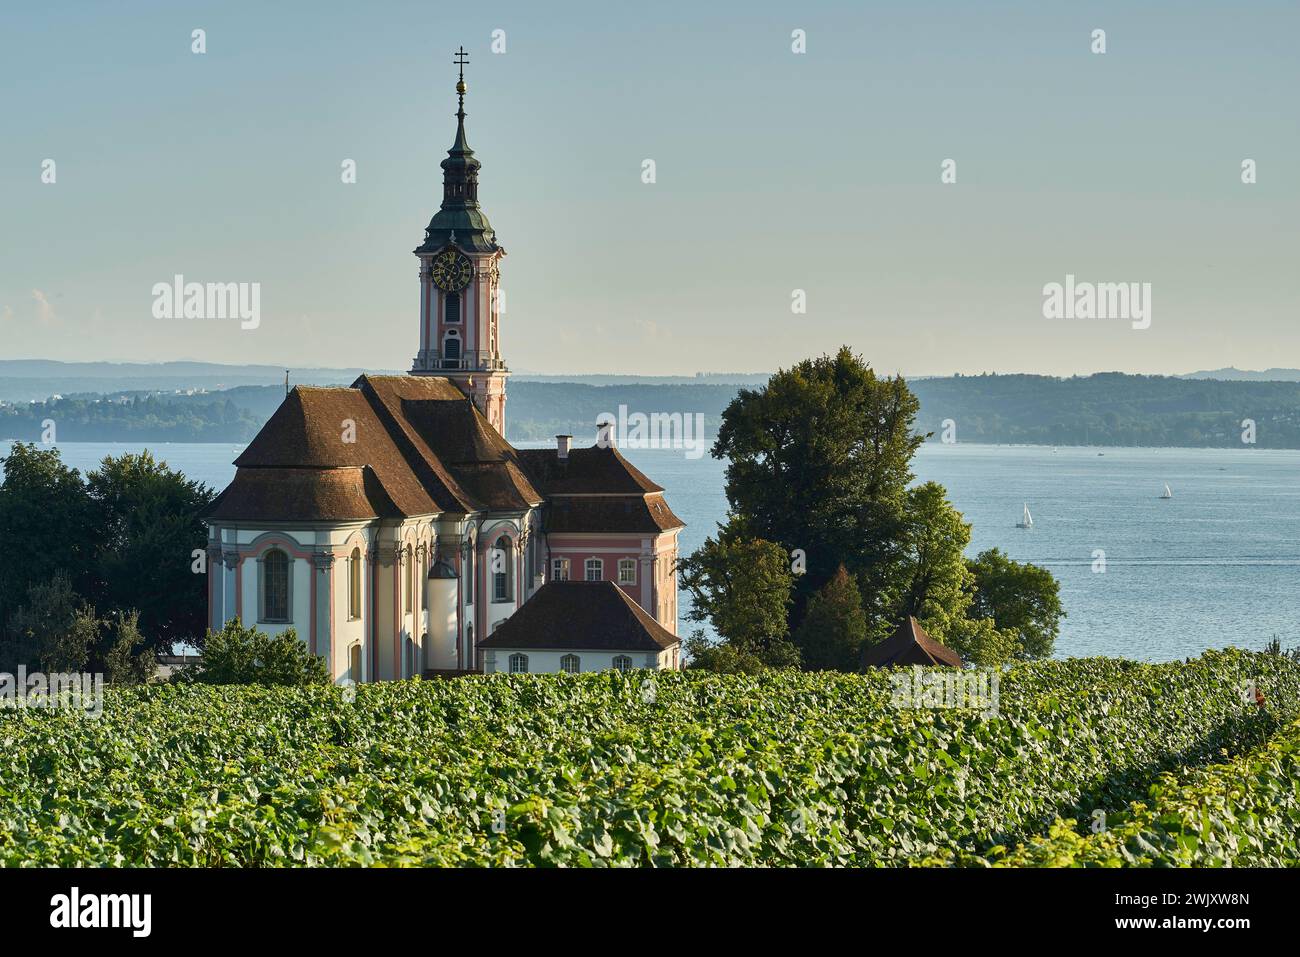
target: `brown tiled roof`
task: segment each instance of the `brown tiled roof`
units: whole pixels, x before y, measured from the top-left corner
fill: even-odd
[[[862,657],[862,667],[886,667],[898,665],[944,665],[959,668],[963,667],[961,659],[953,650],[931,638],[913,617],[909,617],[906,621],[902,622],[891,636],[883,641],[865,648]]]
[[[570,449],[567,459],[560,460],[554,448],[519,450],[518,454],[539,487],[548,495],[581,494],[641,494],[664,491],[662,487],[654,483],[634,466],[614,446],[602,447],[595,445],[589,448]]]
[[[324,469],[369,467],[399,515],[431,514],[447,510],[444,501],[451,498],[443,488],[432,489],[418,480],[390,434],[362,393],[354,389],[302,387],[293,389],[250,444],[235,461],[239,474],[257,469]],[[270,494],[265,477],[262,481],[242,483],[237,489],[232,485],[226,518],[241,518],[267,514],[269,505],[248,496]],[[345,421],[353,423],[355,442],[344,441]],[[343,517],[326,511],[316,517],[324,519]]]
[[[401,514],[371,469],[354,467],[326,469],[314,468],[245,468],[237,469],[235,479],[214,501],[205,514],[208,519],[258,521],[364,520]]]
[[[484,649],[536,649],[658,652],[678,644],[678,637],[660,624],[613,582],[552,581],[545,584],[489,636],[477,644]]]
[[[362,375],[351,386],[365,395],[390,430],[394,441],[402,451],[418,479],[433,490],[441,490],[453,504],[443,511],[469,512],[478,510],[472,498],[435,454],[425,437],[406,419],[401,407],[403,398],[431,400],[449,400],[458,395],[466,407],[466,412],[476,411],[451,379],[431,376],[376,376]]]
[[[516,510],[540,504],[544,499],[518,465],[518,454],[449,378],[430,376],[361,376],[355,384],[380,404],[387,418],[441,482],[454,492],[463,511]]]
[[[553,531],[655,533],[685,525],[664,503],[661,489],[612,448],[573,449],[567,463],[557,463],[554,450],[515,451],[452,380],[438,376],[362,376],[348,388],[296,387],[235,462],[237,477],[214,504],[207,517],[234,520],[323,520],[491,511],[516,511],[540,505],[553,493],[565,504],[550,510]],[[356,442],[344,441],[345,421],[354,424]]]
[[[544,517],[544,529],[549,532],[625,532],[653,534],[685,526],[684,522],[673,513],[659,493],[641,496],[563,496],[550,499]]]

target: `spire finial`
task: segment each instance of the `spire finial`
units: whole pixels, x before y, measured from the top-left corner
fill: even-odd
[[[459,106],[458,115],[463,115],[463,110],[464,96],[467,90],[467,86],[464,80],[464,76],[463,67],[469,62],[467,53],[462,44],[456,53],[456,58],[453,62],[458,66],[458,81],[456,85],[459,101]]]

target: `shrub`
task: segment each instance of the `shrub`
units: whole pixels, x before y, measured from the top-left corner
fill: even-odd
[[[111,629],[110,643],[104,655],[106,676],[110,684],[135,685],[151,680],[157,669],[157,658],[139,631],[139,614],[135,610],[118,614]]]
[[[181,682],[222,685],[233,684],[256,684],[268,686],[298,686],[329,683],[323,658],[310,653],[292,628],[271,637],[255,628],[243,626],[238,619],[233,619],[219,632],[209,632],[200,662],[179,673],[175,679]]]

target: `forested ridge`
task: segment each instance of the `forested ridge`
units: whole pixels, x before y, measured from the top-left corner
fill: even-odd
[[[1240,447],[1252,421],[1256,446],[1262,448],[1300,448],[1300,381],[1233,381],[1102,373],[1084,377],[1059,378],[1026,374],[962,376],[908,380],[920,402],[917,427],[940,437],[951,418],[958,442],[1074,445]],[[84,393],[36,402],[0,403],[0,439],[41,440],[44,420],[54,420],[62,441],[240,442],[250,440],[283,398],[283,385],[245,386],[220,391]],[[513,441],[546,440],[561,432],[594,437],[596,417],[626,406],[629,412],[703,414],[706,435],[715,435],[722,411],[740,390],[735,384],[634,384],[596,385],[577,382],[512,381],[509,385],[508,434]]]

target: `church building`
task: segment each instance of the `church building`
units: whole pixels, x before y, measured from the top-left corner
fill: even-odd
[[[676,668],[682,663],[676,634],[678,535],[684,524],[668,507],[661,488],[628,462],[607,438],[585,449],[558,435],[555,448],[518,450],[505,440],[507,368],[501,347],[501,265],[505,252],[478,201],[479,162],[466,141],[462,49],[456,136],[443,162],[443,198],[419,248],[419,348],[409,375],[363,375],[347,388],[295,387],[236,461],[236,476],[208,510],[209,624],[216,631],[234,617],[273,634],[292,627],[337,681],[373,681],[441,673]],[[521,611],[534,595],[545,590],[535,615]],[[518,612],[520,618],[488,642]]]

